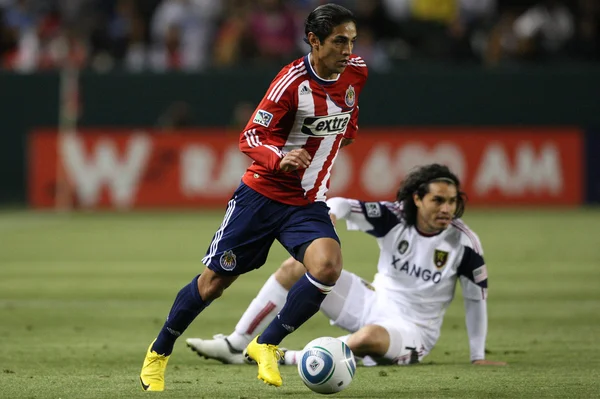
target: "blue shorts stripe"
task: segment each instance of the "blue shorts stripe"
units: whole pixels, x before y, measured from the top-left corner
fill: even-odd
[[[202,261],[205,265],[209,265],[212,258],[216,253],[218,248],[218,242],[222,239],[223,233],[228,224],[231,217],[235,209],[236,204],[235,199],[231,199],[228,203],[228,206],[222,223],[220,227],[216,233],[210,245],[210,250],[209,254],[204,257]]]

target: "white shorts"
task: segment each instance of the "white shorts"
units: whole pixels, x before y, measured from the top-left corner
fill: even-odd
[[[378,294],[370,284],[354,274],[343,270],[341,275],[334,288],[327,296],[321,307],[322,311],[331,319],[331,324],[342,328],[352,333],[367,325],[377,325],[386,329],[390,337],[390,346],[384,358],[396,364],[406,364],[418,362],[426,355],[420,329],[417,325],[407,320],[405,316],[406,309]]]

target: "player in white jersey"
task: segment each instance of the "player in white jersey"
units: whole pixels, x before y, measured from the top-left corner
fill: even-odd
[[[323,313],[335,324],[352,334],[342,337],[357,356],[365,358],[365,364],[385,363],[406,364],[419,362],[432,349],[439,338],[445,310],[452,301],[457,280],[462,284],[471,363],[483,365],[504,365],[505,363],[485,360],[485,342],[487,331],[487,272],[481,244],[477,235],[460,220],[465,205],[458,178],[445,166],[433,164],[416,169],[408,175],[399,189],[396,202],[366,202],[342,198],[333,198],[327,201],[332,220],[345,219],[350,230],[359,230],[376,237],[380,250],[377,272],[371,285],[356,275],[344,270],[334,289],[320,306]],[[290,257],[265,284],[242,317],[233,333],[228,336],[218,335],[213,340],[187,339],[188,346],[202,356],[217,359],[225,363],[243,363],[240,347],[244,348],[254,335],[268,324],[285,302],[287,291],[304,273],[303,265]],[[285,364],[295,364],[298,351],[286,351]]]

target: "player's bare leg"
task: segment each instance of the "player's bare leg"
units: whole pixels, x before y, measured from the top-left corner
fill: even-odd
[[[347,340],[347,344],[356,356],[363,357],[367,356],[376,357],[384,357],[388,351],[390,344],[390,337],[388,332],[384,327],[376,325],[366,325],[356,332],[350,335]]]
[[[303,264],[299,262],[292,257],[285,260],[274,274],[274,276],[277,281],[285,290],[289,291],[294,284],[305,274],[306,270]]]
[[[342,255],[340,245],[337,241],[331,238],[320,238],[311,243],[306,250],[304,257],[304,264],[309,273],[315,278],[324,284],[333,286],[339,277],[342,269]]]

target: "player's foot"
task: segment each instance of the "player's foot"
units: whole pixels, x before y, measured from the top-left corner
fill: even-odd
[[[164,378],[166,367],[170,356],[161,355],[156,352],[151,350],[154,340],[150,345],[147,352],[140,375],[140,382],[143,390],[148,391],[164,391]]]
[[[216,334],[212,340],[205,340],[197,338],[190,338],[186,339],[187,346],[201,357],[208,359],[214,359],[226,364],[244,364],[245,362],[243,352],[242,350],[235,349],[228,340],[226,335],[221,334]]]
[[[278,365],[280,360],[284,355],[282,351],[275,345],[267,344],[261,344],[257,343],[258,335],[250,343],[244,351],[244,355],[248,358],[254,360],[258,365],[258,378],[268,384],[278,387],[282,385],[282,379],[280,374]]]

